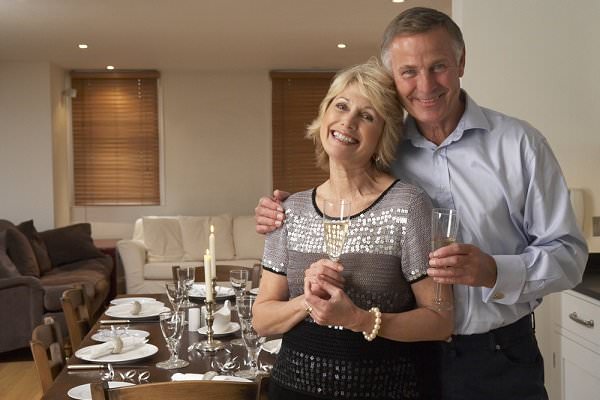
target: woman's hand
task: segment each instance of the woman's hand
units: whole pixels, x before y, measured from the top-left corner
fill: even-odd
[[[317,285],[319,289],[327,294],[327,300],[318,294],[312,289],[313,285],[309,280],[305,280],[304,289],[304,299],[307,305],[312,308],[311,317],[318,325],[339,326],[356,331],[363,331],[362,327],[370,324],[369,319],[369,313],[357,307],[341,288],[332,284],[325,280],[320,280]]]
[[[343,265],[337,262],[332,261],[328,259],[321,259],[310,265],[310,267],[305,270],[305,284],[309,281],[312,294],[313,294],[324,299],[329,299],[329,294],[320,287],[320,282],[325,281],[336,287],[342,289],[344,288],[345,280],[341,273],[343,270]]]

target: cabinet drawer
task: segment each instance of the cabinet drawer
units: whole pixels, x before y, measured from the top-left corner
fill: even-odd
[[[572,332],[584,339],[600,347],[600,303],[592,299],[582,295],[576,294],[570,291],[562,292],[561,301],[561,316],[560,323],[563,328]]]

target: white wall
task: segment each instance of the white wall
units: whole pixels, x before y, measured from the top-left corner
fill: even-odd
[[[579,0],[575,3],[561,0],[454,0],[453,13],[465,36],[467,60],[463,86],[480,104],[528,121],[538,128],[547,138],[561,165],[569,186],[585,190],[585,218],[584,231],[592,252],[600,252],[600,238],[591,236],[591,217],[600,214],[600,129],[597,122],[600,111],[600,54],[598,50],[600,2],[596,0]]]
[[[0,218],[17,223],[31,218],[40,231],[54,226],[54,211],[52,151],[52,115],[50,95],[50,63],[0,62],[0,187],[2,188],[0,196]]]
[[[162,206],[148,207],[73,207],[73,221],[92,221],[95,238],[129,235],[135,218],[145,215],[210,215],[222,213],[237,215],[252,214],[259,197],[269,192],[272,184],[271,171],[271,86],[267,71],[230,74],[171,71],[161,71],[161,78],[164,124],[163,141],[164,161],[164,202]]]

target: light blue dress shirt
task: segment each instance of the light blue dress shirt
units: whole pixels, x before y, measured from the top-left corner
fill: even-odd
[[[418,131],[414,120],[410,117],[406,120],[405,139],[400,143],[396,161],[391,168],[398,178],[422,187],[432,199],[434,206],[457,209],[460,218],[459,241],[472,244],[494,257],[497,264],[497,279],[495,287],[489,288],[455,285],[455,334],[481,333],[512,323],[534,310],[540,303],[544,295],[573,287],[580,282],[588,255],[587,244],[576,224],[567,186],[559,165],[546,140],[537,130],[527,123],[479,106],[463,91],[466,101],[466,109],[455,130],[438,146],[424,138]]]

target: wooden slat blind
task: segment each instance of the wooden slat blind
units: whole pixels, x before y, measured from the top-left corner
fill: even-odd
[[[75,205],[160,205],[159,170],[158,93],[157,80],[159,76],[156,71],[139,71],[141,72],[101,73],[71,72],[71,86],[78,91],[72,105],[74,177]]]
[[[320,103],[326,94],[335,72],[271,72],[272,88],[272,130],[273,184],[274,188],[294,192],[314,187],[327,179],[329,173],[317,168],[313,142],[305,138],[306,128],[317,116]]]

